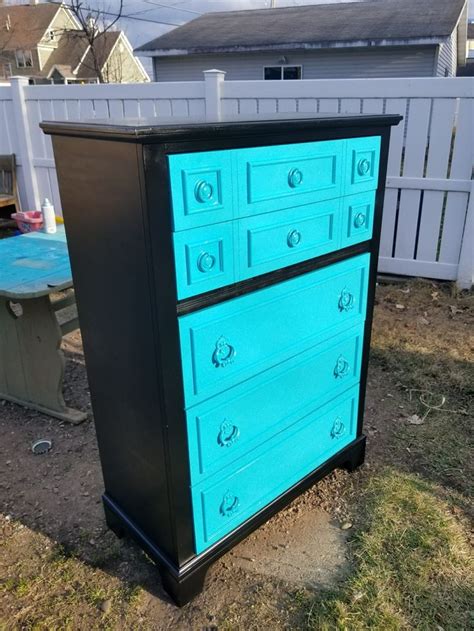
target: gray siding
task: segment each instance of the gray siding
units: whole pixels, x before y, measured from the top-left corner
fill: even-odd
[[[408,47],[318,50],[308,51],[285,51],[207,55],[198,55],[175,57],[154,57],[154,71],[155,81],[199,81],[203,79],[202,71],[214,68],[226,71],[228,80],[263,80],[263,67],[267,65],[278,65],[279,58],[286,56],[288,65],[303,65],[303,79],[350,78],[391,77],[410,77],[433,76],[435,72],[436,54],[437,45],[421,47]]]
[[[437,66],[437,76],[456,76],[457,64],[457,29],[455,29],[450,38],[440,45]]]

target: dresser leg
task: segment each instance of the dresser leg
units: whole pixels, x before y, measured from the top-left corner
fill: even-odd
[[[365,458],[366,436],[361,436],[348,454],[347,459],[343,466],[344,468],[350,472],[352,472],[364,463]]]
[[[105,502],[103,502],[103,506],[105,515],[106,523],[109,529],[120,539],[125,537],[126,533],[125,529],[122,524],[120,520],[113,511],[109,508]]]
[[[202,592],[208,567],[204,567],[196,570],[187,576],[180,579],[173,575],[164,568],[160,570],[164,590],[165,590],[176,604],[181,607],[185,605]]]

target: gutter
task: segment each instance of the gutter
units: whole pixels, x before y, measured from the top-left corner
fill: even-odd
[[[411,46],[437,45],[444,41],[446,36],[442,36],[436,36],[419,38],[401,39],[386,39],[364,40],[340,41],[332,41],[309,43],[300,42],[296,43],[260,44],[249,46],[242,45],[228,46],[204,47],[197,47],[185,49],[145,49],[141,47],[134,49],[134,52],[142,56],[157,57],[164,57],[183,56],[201,54],[257,52],[291,50],[311,50],[330,49],[353,48],[363,48],[413,45]]]

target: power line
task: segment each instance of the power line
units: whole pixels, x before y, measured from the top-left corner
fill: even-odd
[[[160,7],[166,8],[179,11],[190,13],[198,15],[202,15],[202,13],[192,10],[185,8],[181,8],[174,5],[169,5],[161,3],[154,2],[151,0],[144,0],[145,3],[155,6]]]
[[[142,18],[134,16],[134,14],[126,15],[118,15],[118,14],[103,10],[99,10],[87,7],[86,10],[90,13],[94,13],[97,15],[104,15],[116,18],[132,20],[137,21],[165,25],[180,26],[184,23],[179,23],[166,21],[162,20],[154,20],[146,18]],[[69,5],[57,1],[52,3],[54,4],[62,5],[72,10],[75,8]]]

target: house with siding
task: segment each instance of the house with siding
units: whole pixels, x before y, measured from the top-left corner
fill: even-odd
[[[154,81],[193,81],[202,79],[202,71],[211,68],[225,70],[229,80],[282,80],[339,78],[456,76],[457,68],[466,62],[467,38],[467,0],[370,0],[365,2],[352,2],[299,6],[271,9],[207,13],[139,47],[136,54],[153,57]]]
[[[35,0],[31,0],[30,4],[12,5],[3,5],[0,0],[0,81],[6,80],[13,75],[27,77],[31,83],[95,83],[99,81],[97,67],[100,68],[101,78],[104,82],[117,83],[150,81],[140,61],[134,56],[132,47],[123,31],[110,31],[98,34],[94,41],[94,53],[78,21],[65,4],[47,2],[38,4]],[[92,57],[94,54],[97,64]]]

